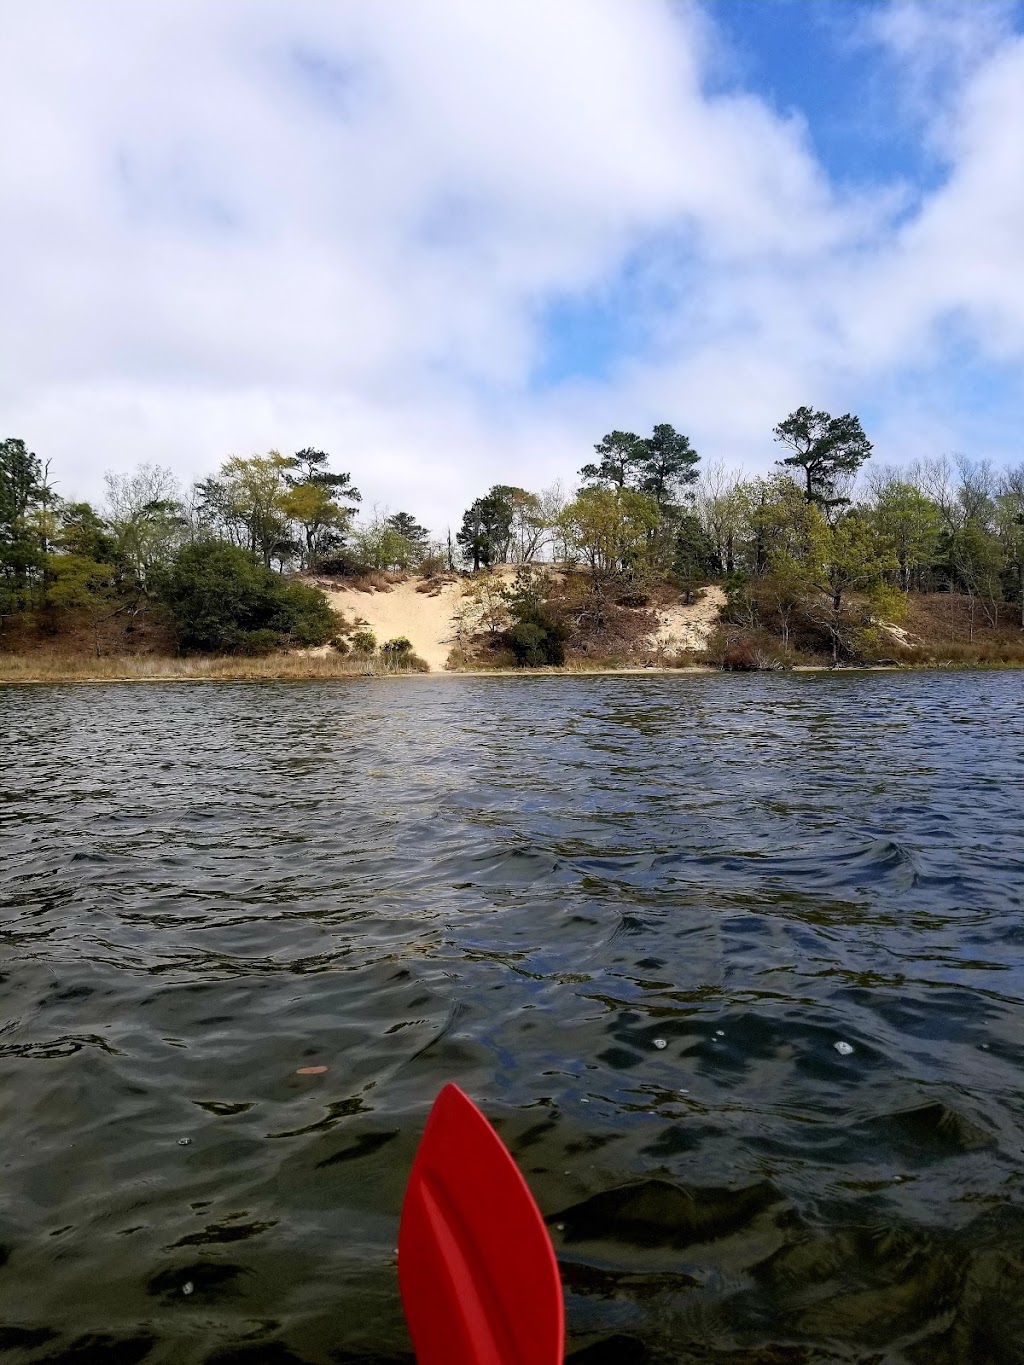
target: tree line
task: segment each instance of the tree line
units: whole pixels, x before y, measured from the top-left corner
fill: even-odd
[[[231,458],[184,492],[170,471],[146,463],[128,475],[107,474],[102,506],[60,497],[45,463],[19,439],[0,441],[0,624],[29,618],[55,631],[71,616],[100,624],[157,602],[169,614],[184,648],[252,648],[329,639],[333,623],[324,598],[301,577],[415,571],[430,575],[554,561],[577,568],[596,599],[661,579],[690,592],[714,578],[728,583],[732,612],[770,626],[786,640],[795,621],[815,623],[838,659],[852,629],[851,602],[898,614],[900,596],[911,591],[964,593],[981,617],[995,623],[1015,612],[1024,626],[1024,464],[1008,469],[961,457],[922,459],[904,468],[870,466],[872,447],[856,415],[835,416],[804,406],[785,417],[771,433],[780,450],[773,473],[753,477],[702,460],[686,436],[662,422],[647,436],[615,429],[597,443],[571,494],[557,484],[540,492],[500,483],[470,503],[453,534],[437,539],[410,512],[364,512],[350,473],[332,471],[330,456],[319,449]]]

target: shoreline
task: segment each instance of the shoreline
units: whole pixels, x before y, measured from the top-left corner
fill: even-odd
[[[662,676],[776,676],[800,673],[852,674],[970,672],[1020,670],[1024,664],[957,664],[866,664],[852,665],[806,664],[778,670],[729,670],[707,665],[696,665],[684,668],[657,666],[634,666],[587,668],[544,667],[529,669],[470,669],[430,671],[362,672],[351,671],[325,672],[310,671],[248,672],[243,669],[206,674],[193,672],[84,674],[71,672],[20,677],[0,675],[0,687],[82,684],[87,685],[139,683],[277,683],[394,681],[398,679],[465,678],[497,678],[512,679]]]

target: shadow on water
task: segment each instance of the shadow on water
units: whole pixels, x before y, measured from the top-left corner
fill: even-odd
[[[1024,1357],[1024,1054],[1022,944],[1024,733],[1018,677],[1007,675],[746,678],[434,679],[407,685],[126,686],[0,690],[1,1095],[0,1356],[15,1363],[405,1365],[412,1361],[399,1307],[394,1252],[403,1187],[428,1106],[444,1080],[457,1079],[483,1106],[519,1161],[545,1213],[562,1267],[573,1362],[754,1364],[1020,1362]]]

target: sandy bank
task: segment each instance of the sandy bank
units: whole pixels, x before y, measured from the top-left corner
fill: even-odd
[[[332,606],[349,621],[356,621],[372,629],[380,644],[397,637],[409,638],[415,653],[434,671],[444,670],[451,649],[458,643],[458,618],[462,617],[462,629],[472,629],[474,612],[471,602],[472,579],[447,582],[428,594],[417,590],[422,580],[410,579],[383,590],[367,592],[319,580],[316,584],[325,592]],[[651,647],[671,653],[683,650],[702,651],[714,630],[726,598],[723,588],[716,585],[707,588],[701,600],[691,605],[676,604],[658,609],[659,627],[651,639]],[[505,565],[495,576],[509,582],[516,571]]]
[[[430,593],[416,591],[422,580],[410,579],[391,586],[389,590],[366,592],[318,580],[317,584],[324,592],[333,608],[348,620],[363,624],[373,631],[379,644],[400,637],[408,638],[416,654],[427,663],[431,671],[443,670],[450,652],[456,643],[454,617],[463,595],[463,582],[446,582]]]

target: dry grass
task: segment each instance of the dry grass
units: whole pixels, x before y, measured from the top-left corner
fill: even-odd
[[[322,656],[279,654],[253,658],[237,656],[203,656],[176,658],[167,656],[139,655],[108,656],[97,658],[79,654],[37,653],[29,655],[0,654],[0,683],[192,680],[252,681],[263,680],[294,680],[393,675],[427,671],[425,665],[415,657],[398,665],[375,658],[329,654]]]
[[[1024,639],[1018,642],[1007,641],[943,642],[936,644],[898,648],[893,651],[894,655],[900,662],[910,666],[936,668],[1015,668],[1024,667]]]
[[[369,571],[354,575],[332,578],[316,578],[312,580],[318,587],[332,589],[349,589],[364,593],[389,592],[392,587],[405,581],[410,577],[409,573],[398,571]]]

